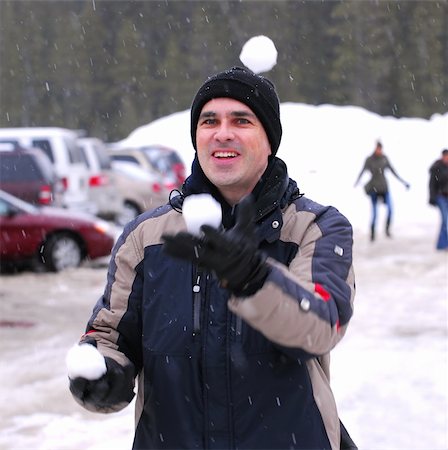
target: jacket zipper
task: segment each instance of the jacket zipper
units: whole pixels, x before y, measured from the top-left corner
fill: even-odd
[[[242,319],[241,317],[236,315],[235,334],[235,338],[236,342],[241,342],[242,338]]]
[[[201,269],[197,268],[194,275],[193,280],[193,288],[192,286],[193,294],[193,339],[195,339],[200,333],[201,304],[201,280],[203,276],[203,273]]]

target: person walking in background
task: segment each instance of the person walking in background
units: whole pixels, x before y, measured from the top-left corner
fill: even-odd
[[[343,338],[353,313],[355,282],[352,264],[353,232],[349,221],[333,207],[319,205],[301,194],[295,181],[289,178],[286,164],[276,156],[282,133],[278,95],[271,81],[244,68],[235,67],[208,78],[198,91],[191,106],[191,138],[196,152],[191,174],[182,186],[180,195],[172,197],[168,204],[142,214],[126,226],[113,251],[104,294],[97,303],[80,343],[105,357],[105,373],[94,377],[70,376],[70,390],[77,401],[90,411],[105,412],[118,411],[133,399],[134,378],[138,379],[134,449],[192,448],[199,449],[312,449],[356,448],[339,420],[335,399],[329,381],[329,353]],[[222,224],[217,228],[203,225],[198,235],[189,232],[184,219],[184,201],[196,194],[209,194],[217,201],[222,212]]]
[[[441,158],[435,161],[430,167],[429,192],[429,202],[430,204],[439,208],[441,215],[441,226],[436,246],[438,250],[448,250],[448,149],[444,149],[441,154]]]
[[[393,210],[391,197],[385,173],[388,168],[394,176],[409,190],[410,185],[400,177],[390,163],[383,151],[383,144],[378,140],[373,154],[366,159],[363,167],[355,183],[356,187],[364,172],[368,170],[371,174],[371,178],[364,187],[366,194],[370,197],[372,206],[372,214],[370,234],[371,241],[375,241],[375,232],[377,216],[377,208],[378,200],[383,201],[387,208],[387,213],[385,231],[386,237],[391,237],[390,230]]]

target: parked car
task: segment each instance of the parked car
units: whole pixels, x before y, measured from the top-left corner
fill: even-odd
[[[185,180],[185,166],[178,154],[175,150],[162,146],[154,146],[149,146],[141,147],[141,151],[146,155],[150,162],[164,177],[172,185],[166,185],[171,189],[180,188]]]
[[[0,144],[0,189],[5,191],[35,205],[58,206],[62,206],[62,196],[63,188],[61,180],[57,177],[53,167],[47,155],[41,150],[36,148],[26,149],[9,144]]]
[[[16,265],[27,263],[43,267],[50,271],[60,271],[64,269],[79,266],[85,258],[94,259],[109,255],[114,243],[114,236],[108,223],[95,217],[80,213],[74,213],[66,209],[51,207],[37,207],[21,200],[3,191],[0,191],[0,261],[2,265]]]
[[[78,142],[82,151],[89,170],[89,197],[95,204],[97,208],[97,215],[105,219],[114,220],[122,213],[123,207],[123,198],[119,191],[113,170],[111,164],[111,158],[106,149],[104,143],[100,139],[92,137],[78,138]]]
[[[123,161],[112,161],[112,167],[116,176],[117,185],[124,198],[124,210],[118,221],[122,225],[145,211],[167,203],[169,196],[169,190],[165,188],[159,175],[154,172],[148,172],[143,169],[134,163]]]
[[[140,166],[145,170],[149,172],[157,171],[163,178],[165,187],[170,190],[179,188],[185,180],[185,166],[175,150],[163,146],[155,145],[132,148],[119,148],[110,146],[109,151],[113,160],[118,161],[125,161],[133,163]]]
[[[63,207],[95,214],[96,210],[94,203],[89,201],[88,192],[88,179],[89,173],[81,150],[77,142],[78,136],[76,131],[64,128],[50,127],[25,127],[23,128],[0,128],[0,142],[9,143],[26,148],[31,147],[37,147],[43,150],[49,158],[55,169],[57,175],[62,181],[64,187],[64,191],[62,197]]]

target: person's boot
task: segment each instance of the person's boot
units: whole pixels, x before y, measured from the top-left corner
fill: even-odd
[[[391,237],[390,228],[390,220],[388,220],[386,224],[386,227],[385,232],[386,236],[390,238]]]
[[[375,227],[373,226],[371,226],[371,230],[370,239],[372,242],[375,240]]]

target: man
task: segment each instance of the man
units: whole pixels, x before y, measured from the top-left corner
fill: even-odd
[[[329,385],[329,352],[343,337],[351,317],[355,290],[352,266],[352,229],[347,220],[334,208],[321,206],[302,196],[295,182],[288,177],[285,163],[275,156],[280,143],[282,132],[277,94],[270,81],[243,68],[233,68],[208,79],[195,96],[191,110],[191,138],[197,153],[192,166],[192,173],[183,186],[181,195],[172,198],[170,204],[145,213],[127,225],[113,252],[104,295],[97,303],[81,342],[93,343],[106,358],[107,373],[99,379],[91,381],[79,377],[69,381],[71,390],[80,403],[92,411],[115,411],[127,405],[133,397],[134,376],[138,377],[134,449],[167,448],[254,449],[258,448],[339,449],[345,430],[340,424],[334,398]],[[181,212],[184,197],[209,192],[222,205],[223,223],[219,230],[203,225],[201,237],[188,234]]]
[[[383,147],[382,142],[378,141],[374,150],[373,154],[366,159],[363,167],[355,183],[355,187],[366,170],[370,171],[372,177],[365,186],[365,192],[371,198],[372,208],[371,230],[370,237],[371,241],[375,241],[375,233],[377,214],[377,203],[379,199],[383,201],[387,208],[387,216],[386,220],[385,233],[387,237],[391,237],[390,229],[392,218],[392,203],[389,189],[385,174],[387,168],[408,190],[410,185],[400,177],[390,163],[383,151]]]
[[[439,208],[441,215],[441,226],[436,245],[437,250],[448,250],[448,149],[443,149],[441,155],[441,157],[431,165],[430,169],[429,192],[429,202],[430,204]]]

